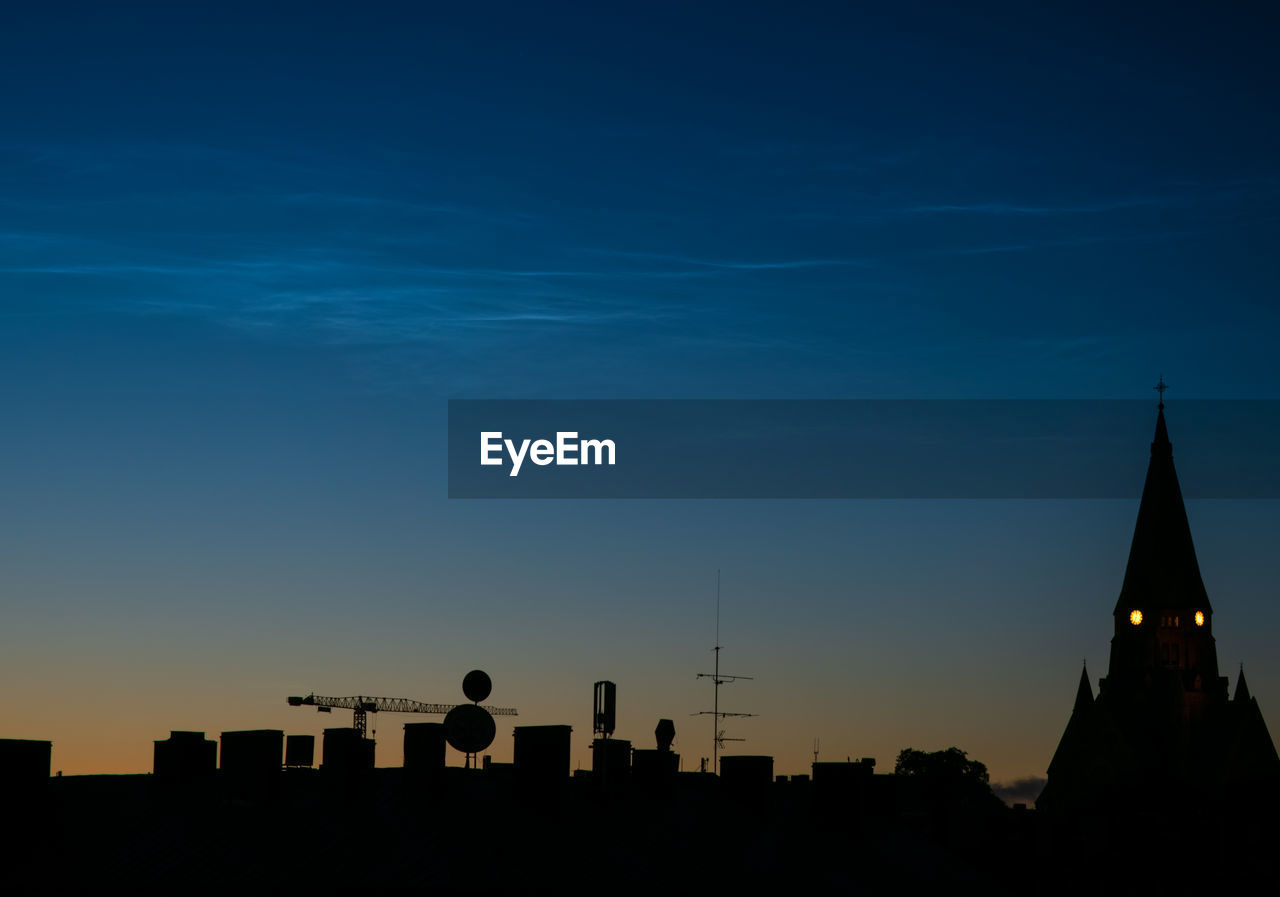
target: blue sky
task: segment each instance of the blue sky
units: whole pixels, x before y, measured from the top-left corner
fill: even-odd
[[[589,654],[559,673],[543,668],[606,632],[650,715],[673,715],[696,683],[659,687],[671,669],[697,671],[715,567],[763,610],[782,583],[803,594],[801,619],[857,620],[860,594],[952,616],[955,590],[991,603],[920,646],[884,622],[874,671],[900,687],[957,638],[1038,670],[1028,681],[1064,687],[1018,751],[968,721],[935,734],[989,762],[998,778],[1042,771],[1066,715],[1080,656],[1101,657],[1134,511],[1123,504],[752,504],[452,504],[444,498],[444,401],[451,397],[1141,397],[1165,373],[1177,450],[1176,397],[1276,398],[1279,137],[1273,13],[1259,8],[892,5],[642,5],[606,10],[552,4],[54,7],[6,11],[0,39],[0,364],[9,434],[0,451],[6,495],[0,588],[12,606],[10,675],[38,682],[7,716],[72,702],[77,680],[31,672],[93,660],[105,701],[173,674],[169,650],[208,663],[189,685],[239,711],[188,716],[176,694],[114,735],[114,768],[145,767],[147,742],[170,729],[285,725],[274,692],[376,690],[442,701],[476,653],[510,657],[537,608],[538,632],[507,676],[546,676],[546,714],[567,713],[608,663]],[[1260,625],[1252,656],[1260,662],[1278,618],[1262,597],[1274,573],[1259,557],[1278,530],[1270,503],[1215,503],[1191,514],[1227,657],[1231,598],[1215,592],[1211,545]],[[633,615],[649,591],[605,586],[631,575],[663,595],[654,631],[701,625],[659,664]],[[896,750],[916,731],[889,713],[863,741],[842,721],[849,754]],[[387,657],[409,618],[424,629],[440,666]],[[1046,615],[986,628],[1018,590],[1040,588]],[[1031,569],[983,580],[964,558],[1010,556],[1010,539]],[[1068,587],[1052,571],[1061,543],[1081,579],[1078,614],[1058,619]],[[799,770],[820,722],[805,717],[798,742],[756,740]],[[842,697],[867,669],[834,648],[824,674]],[[88,759],[93,739],[51,716],[41,730]],[[1047,655],[1023,656],[1051,619],[1076,629]],[[741,634],[761,658],[776,623],[764,609]],[[902,706],[940,710],[924,674]],[[1000,703],[1017,720],[1046,697],[1031,694]],[[805,657],[803,631],[785,657]]]

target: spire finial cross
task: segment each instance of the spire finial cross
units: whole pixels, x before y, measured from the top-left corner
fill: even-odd
[[[1163,394],[1169,387],[1163,380],[1163,375],[1161,374],[1159,378],[1159,381],[1155,387],[1153,387],[1159,394],[1159,401],[1158,408],[1163,410],[1164,406],[1163,399]]]

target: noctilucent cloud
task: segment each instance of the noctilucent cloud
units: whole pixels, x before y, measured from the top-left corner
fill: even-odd
[[[13,10],[0,30],[0,346],[5,434],[0,446],[3,736],[53,739],[55,768],[70,773],[144,771],[169,729],[322,728],[315,715],[284,705],[287,694],[375,694],[451,702],[467,669],[491,672],[495,703],[520,708],[518,722],[574,724],[574,758],[588,764],[590,683],[619,682],[619,735],[645,744],[658,717],[674,718],[686,769],[710,753],[709,686],[693,677],[713,660],[715,570],[722,570],[724,666],[756,679],[726,687],[721,706],[760,714],[731,725],[749,752],[776,754],[779,772],[803,771],[820,737],[824,760],[960,746],[1004,782],[1044,775],[1085,659],[1101,675],[1137,502],[451,501],[444,496],[447,398],[1145,398],[1163,372],[1176,458],[1179,398],[1277,398],[1280,153],[1274,10],[1222,8],[1135,10],[921,4],[888,8],[639,4],[615,11],[553,4],[308,4],[96,7]],[[1188,507],[1224,664],[1246,659],[1259,701],[1280,701],[1273,547],[1280,530],[1275,502],[1201,502]],[[379,764],[399,763],[399,716],[380,721]],[[1124,452],[1138,489],[1148,453],[1146,425]],[[494,758],[511,750],[501,727]]]

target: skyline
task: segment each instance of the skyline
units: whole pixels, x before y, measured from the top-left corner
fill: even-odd
[[[778,683],[763,682],[764,689],[756,691],[762,677],[756,675],[758,667],[785,673],[776,661],[771,664],[766,661],[751,668],[745,675],[754,675],[755,679],[743,688],[728,690],[726,709],[739,710],[734,702],[752,704],[752,698],[758,694],[767,704],[776,707],[786,704],[790,712],[779,714],[762,713],[759,722],[748,720],[732,720],[730,735],[747,735],[747,744],[735,746],[741,751],[754,752],[758,746],[772,746],[780,764],[779,768],[791,770],[787,763],[803,767],[796,762],[799,757],[811,758],[811,741],[798,737],[805,721],[815,733],[813,737],[823,739],[825,751],[852,750],[847,756],[896,756],[897,750],[881,750],[870,755],[864,750],[858,754],[859,749],[869,744],[886,748],[892,745],[894,738],[902,739],[911,736],[945,740],[947,731],[960,731],[964,726],[956,723],[973,714],[976,707],[984,701],[945,692],[926,670],[906,670],[900,665],[895,672],[905,674],[910,683],[887,704],[883,699],[860,694],[847,696],[854,715],[865,714],[868,707],[875,708],[870,712],[878,713],[881,728],[869,737],[855,730],[853,739],[849,739],[847,726],[851,719],[841,717],[838,708],[816,710],[822,702],[812,700],[812,695],[794,695],[784,694]],[[295,711],[286,710],[282,717],[280,707],[269,709],[256,707],[248,714],[238,709],[227,709],[224,705],[208,717],[204,717],[204,710],[199,706],[194,709],[181,711],[180,716],[183,725],[173,724],[174,729],[198,728],[196,724],[202,719],[243,720],[247,718],[253,721],[253,727],[281,728],[289,732],[311,733],[319,736],[321,728],[336,723],[332,716],[314,717],[310,714],[301,716]],[[586,699],[580,696],[576,703],[569,693],[573,685],[573,672],[567,672],[559,678],[564,684],[563,691],[553,696],[535,694],[531,696],[533,713],[546,713],[549,705],[568,713],[568,717],[546,718],[532,716],[529,709],[521,709],[522,718],[513,721],[518,725],[541,724],[551,722],[572,724],[575,728],[574,761],[589,767],[586,750],[589,737],[589,713],[584,708]],[[753,612],[757,620],[762,618],[769,634],[764,638],[756,637],[755,646],[767,659],[771,646],[783,645],[793,648],[797,646],[796,639],[811,638],[815,643],[802,646],[810,661],[814,660],[810,651],[816,644],[823,645],[833,653],[839,653],[842,646],[830,644],[846,635],[848,630],[839,630],[824,643],[814,638],[814,631],[806,626],[807,621],[793,622],[783,639],[777,626],[790,618],[790,614],[778,612],[784,609],[772,605],[767,596],[756,594],[754,603],[749,606],[749,615]],[[1011,502],[1007,500],[938,502],[922,501],[879,501],[871,503],[880,506],[907,505],[906,512],[899,517],[899,523],[903,531],[919,535],[920,507],[937,505],[984,506],[1004,520],[1010,530],[1017,530],[1023,522],[1043,516],[1043,502]],[[1221,633],[1228,657],[1234,645],[1241,641],[1249,642],[1263,659],[1270,640],[1269,630],[1253,631],[1243,619],[1233,621],[1232,606],[1225,609],[1226,618],[1217,620],[1215,625]],[[1096,629],[1094,644],[1085,657],[1086,662],[1093,660],[1093,671],[1089,676],[1094,683],[1105,668],[1102,636],[1105,631],[1100,624],[1090,626],[1088,620],[1081,621],[1075,607],[1067,607],[1053,615],[1043,614],[1045,619],[1030,621],[1032,626],[1047,629],[1044,624],[1052,615],[1068,623],[1074,633],[1090,629]],[[138,765],[149,761],[149,742],[139,746],[123,746],[130,766],[114,769],[102,769],[101,757],[96,756],[99,743],[91,737],[78,745],[86,756],[81,762],[91,764],[97,763],[97,767],[74,769],[70,771],[84,773],[144,771]],[[680,725],[681,716],[677,716],[677,751],[684,745],[682,756],[684,762],[696,764],[697,757],[709,752],[702,742],[709,741],[709,737],[700,737],[699,732],[705,725],[699,726],[698,710],[694,710]],[[1006,752],[1001,752],[998,742],[1018,729],[1010,726],[1008,720],[995,719],[989,711],[987,717],[981,721],[985,724],[995,724],[996,736],[975,743],[987,751],[987,758],[995,757],[994,763],[998,771],[1002,764],[1009,764],[1008,753],[1010,747],[1015,755],[1025,751],[1027,743],[1018,741],[1003,746]],[[640,746],[646,742],[644,711],[629,708],[628,693],[632,690],[623,681],[619,715],[619,737],[629,737]],[[394,765],[399,752],[399,738],[402,723],[415,721],[412,715],[389,714],[389,721],[382,723],[383,733],[379,755],[380,765]],[[687,671],[667,669],[665,676],[659,676],[668,695],[683,693],[687,703],[690,692],[694,695],[693,703],[701,706],[699,691],[707,691]],[[993,644],[987,664],[979,664],[977,670],[969,669],[952,670],[952,685],[957,681],[955,673],[960,672],[960,681],[994,672],[996,682],[1008,677],[999,667],[1000,657],[1010,657],[1007,647]],[[657,638],[666,637],[680,644],[693,645],[699,641],[697,630],[690,626],[683,630],[661,631],[657,626],[644,634]],[[936,710],[931,706],[928,720],[912,718],[912,708],[929,707],[929,698],[944,698],[952,707],[950,714],[940,719]],[[947,570],[961,569],[972,575],[983,568],[983,555],[976,553],[969,557],[952,558],[953,564],[947,566]],[[1224,506],[1230,520],[1231,511],[1245,510],[1259,502],[1246,500],[1240,501],[1209,500],[1198,502],[1188,502],[1188,506]],[[876,618],[876,635],[881,638],[886,631],[893,631],[893,606],[887,606],[874,609],[882,616]],[[1043,575],[1043,558],[1048,553],[1041,550],[1025,559],[1023,574],[1032,576]],[[1037,679],[1032,682],[1018,682],[1016,689],[1017,697],[1031,703],[1029,699],[1045,686],[1044,679]],[[1080,501],[1063,500],[1046,504],[1069,507],[1081,505],[1100,506],[1126,505],[1130,502],[1114,500]],[[992,780],[999,790],[1004,786],[1015,786],[1019,780],[1040,779],[1035,773],[1007,779],[998,776]],[[1198,551],[1205,558],[1205,543],[1213,550],[1222,550],[1222,538],[1205,540],[1196,535]],[[1002,583],[1008,588],[1007,572],[994,566],[982,571],[984,575]],[[1035,505],[1035,513],[1011,514],[1000,507],[1011,503],[1027,506]],[[1252,668],[1251,676],[1269,685],[1274,675],[1263,663],[1260,676],[1257,665]],[[770,504],[821,506],[827,504],[844,505],[844,502],[803,501],[787,502],[766,502]],[[1042,740],[1046,736],[1057,737],[1045,730],[1030,732],[1023,729],[1022,736],[1032,741]],[[500,737],[491,752],[501,761],[509,750]],[[402,689],[393,696],[439,700],[440,693],[433,697],[419,693],[407,693]],[[961,608],[952,608],[943,624],[953,624],[962,617]],[[216,683],[207,683],[201,693],[205,699],[212,698],[218,689]],[[926,629],[926,635],[936,637],[939,624],[918,620]],[[910,638],[910,628],[899,621],[897,630],[903,642]],[[1268,612],[1265,592],[1255,596],[1261,600],[1257,609],[1264,613]],[[653,712],[655,706],[654,700],[641,698],[640,703],[644,709]],[[1214,581],[1213,571],[1208,562],[1201,560],[1210,582]],[[833,728],[845,737],[831,739],[829,735],[824,739],[822,733],[829,733]],[[1006,545],[987,546],[990,554],[999,554]],[[526,657],[536,659],[536,648],[526,647]],[[1122,564],[1128,549],[1128,541],[1124,540],[1120,558]],[[965,747],[974,758],[988,763],[971,747]],[[1023,534],[1022,545],[1032,545],[1035,539]],[[920,596],[911,596],[916,599],[908,606],[913,609],[921,605]],[[730,664],[735,671],[742,672],[745,668],[742,663]],[[651,664],[639,668],[653,672],[656,668]],[[899,644],[890,641],[891,656]],[[52,717],[59,716],[58,708],[50,708]],[[637,614],[633,622],[639,624],[644,614]],[[1234,573],[1247,575],[1249,571],[1247,567]],[[369,689],[355,689],[363,693],[379,693]],[[112,707],[108,712],[118,716],[120,711]],[[671,504],[669,502],[644,502],[653,505]],[[1229,670],[1231,665],[1224,657],[1224,669]],[[1092,519],[1095,525],[1104,515],[1100,515]],[[1011,693],[1007,690],[1000,693],[1008,699]],[[1194,535],[1196,517],[1193,510],[1192,515]],[[1005,610],[1018,610],[1015,606],[1006,605]],[[616,503],[602,502],[615,505],[610,513],[617,513]],[[748,711],[759,712],[755,706],[748,706]],[[605,666],[597,666],[603,670],[602,675],[610,670]],[[446,700],[457,700],[457,694],[450,698],[446,693]],[[247,723],[240,723],[241,728],[251,728]],[[514,698],[501,702],[508,704],[514,703]],[[386,730],[387,724],[391,726],[389,739]],[[903,578],[900,571],[896,578],[899,582]],[[1275,503],[1268,501],[1261,503],[1269,506]],[[64,765],[59,762],[54,765],[62,769]],[[1262,689],[1254,685],[1255,694]],[[959,655],[952,655],[951,660],[959,659]],[[1099,613],[1099,617],[1105,621],[1105,614]],[[375,718],[372,725],[377,726],[379,721]],[[987,539],[987,532],[983,531],[983,539]],[[1243,638],[1251,632],[1253,638]],[[894,706],[899,702],[904,702],[904,706]],[[55,745],[55,759],[59,758]],[[819,689],[819,694],[830,694]],[[830,662],[833,657],[822,658]],[[73,750],[77,746],[72,738]],[[348,688],[343,694],[354,691]],[[211,701],[216,708],[219,702]],[[853,658],[845,658],[846,664]],[[483,638],[493,637],[487,633]],[[804,741],[803,747],[796,743]],[[1214,591],[1211,585],[1211,600]],[[1268,618],[1263,617],[1263,626]],[[206,724],[206,730],[213,731]],[[683,502],[687,505],[698,503]],[[277,699],[276,704],[284,704]],[[903,748],[913,745],[903,744]],[[508,663],[505,668],[512,669]],[[808,711],[807,720],[804,711]],[[729,640],[722,638],[722,643]]]
[[[520,708],[518,722],[574,725],[574,762],[585,762],[592,681],[619,683],[619,736],[645,743],[658,717],[674,718],[684,760],[710,754],[696,717],[711,696],[693,676],[711,661],[715,570],[723,571],[725,667],[757,677],[722,698],[762,716],[731,726],[782,772],[802,771],[815,737],[836,758],[961,747],[1002,782],[1045,774],[1084,658],[1097,682],[1138,506],[1134,501],[463,501],[446,499],[446,400],[462,398],[1022,398],[1146,399],[1163,373],[1175,458],[1187,443],[1180,399],[1277,399],[1279,134],[1274,10],[948,8],[646,6],[590,12],[502,3],[475,10],[385,4],[358,11],[324,3],[256,11],[230,3],[207,12],[146,7],[12,12],[0,36],[0,368],[6,426],[0,449],[3,737],[52,739],[55,770],[145,772],[153,742],[174,729],[319,731],[322,718],[284,706],[287,694],[375,694],[447,701],[469,668],[494,676],[493,703]],[[1280,699],[1280,668],[1268,668],[1280,622],[1271,549],[1280,533],[1276,501],[1187,502],[1225,671],[1243,659],[1264,712]],[[1150,424],[1119,453],[1140,489]]]

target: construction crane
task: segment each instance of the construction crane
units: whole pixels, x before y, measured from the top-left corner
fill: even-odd
[[[311,694],[305,697],[291,696],[286,699],[290,706],[315,706],[318,712],[331,712],[333,708],[353,711],[353,727],[358,731],[361,738],[365,738],[367,731],[367,714],[380,712],[417,713],[445,715],[454,708],[457,704],[426,703],[408,699],[363,696],[341,697],[328,697]],[[504,708],[482,705],[493,716],[515,716],[518,712],[513,708]]]

